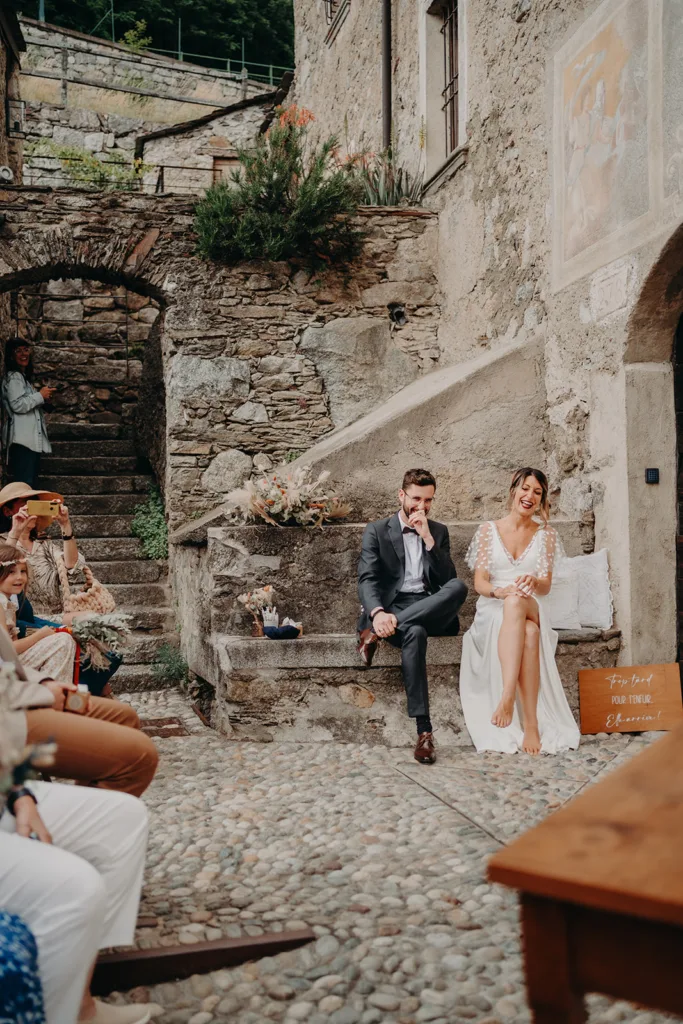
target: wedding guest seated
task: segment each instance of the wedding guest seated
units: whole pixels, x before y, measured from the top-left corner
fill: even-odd
[[[18,481],[0,489],[0,511],[4,519],[6,532],[0,537],[23,551],[31,576],[31,601],[23,593],[19,602],[17,622],[20,637],[25,636],[26,630],[44,626],[55,626],[72,623],[72,614],[63,612],[63,595],[59,576],[58,559],[62,558],[70,578],[81,571],[86,561],[78,548],[68,510],[61,495],[54,492],[34,490],[25,483]],[[124,660],[121,656],[108,651],[109,668],[97,670],[88,666],[82,668],[80,679],[94,695],[112,696],[109,682]],[[29,516],[26,502],[33,498],[57,501],[60,505],[60,512],[55,520],[45,519]],[[62,531],[62,544],[45,536],[45,532],[54,520]]]
[[[89,990],[94,965],[93,950],[133,944],[143,876],[148,828],[147,810],[141,802],[125,793],[99,793],[90,789],[53,783],[33,782],[10,790],[5,811],[0,808],[0,908],[20,916],[35,937],[47,1024],[147,1024],[151,1011],[143,1004],[116,1006],[93,999]],[[42,1016],[14,1017],[2,1019],[42,1021]],[[39,1006],[35,990],[32,1001]]]
[[[87,685],[89,692],[95,696],[108,697],[113,696],[110,684],[111,679],[123,662],[123,656],[107,650],[106,657],[109,663],[108,667],[100,669],[83,662],[83,655],[80,666],[78,679],[79,683]],[[19,638],[25,638],[30,631],[46,628],[58,628],[61,624],[56,620],[43,618],[34,614],[32,605],[24,590],[18,596],[16,607],[16,625]]]
[[[85,559],[79,551],[67,507],[61,495],[51,492],[34,490],[25,483],[18,481],[6,486],[0,490],[0,510],[10,528],[2,537],[6,542],[20,548],[27,558],[32,582],[32,600],[39,614],[62,617],[63,600],[57,563],[58,558],[62,557],[67,570],[71,575],[85,564]],[[52,500],[60,503],[60,512],[56,518],[29,516],[26,504],[29,499]],[[55,521],[62,533],[62,544],[45,536],[46,531]],[[62,621],[68,625],[67,618],[63,616]]]
[[[45,1024],[45,1017],[41,982],[39,973],[37,945],[31,931],[19,916],[0,909],[0,1021],[11,1021],[20,1024]]]
[[[150,784],[155,773],[158,761],[157,749],[151,739],[140,731],[140,722],[135,710],[126,703],[90,696],[86,713],[80,714],[64,710],[66,693],[77,688],[74,684],[56,680],[44,669],[38,671],[25,667],[15,651],[2,616],[0,616],[0,662],[13,663],[20,679],[26,683],[13,708],[13,718],[21,743],[42,743],[52,739],[59,745],[53,773],[59,777],[140,796]]]
[[[16,623],[16,607],[13,600],[26,589],[28,578],[26,559],[18,557],[18,550],[12,546],[0,544],[0,608],[15,650],[21,656],[24,666],[43,671],[65,686],[69,686],[73,683],[75,659],[77,647],[75,642],[68,632],[57,632],[53,625],[45,625],[20,639]]]

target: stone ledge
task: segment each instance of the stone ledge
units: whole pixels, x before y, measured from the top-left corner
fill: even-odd
[[[266,638],[251,638],[218,634],[213,640],[213,646],[228,658],[229,664],[233,670],[336,668],[350,667],[359,669],[359,659],[355,649],[356,637],[351,634],[306,635],[296,640],[273,641]],[[461,659],[462,637],[431,637],[428,646],[428,665],[458,667]],[[572,645],[620,640],[619,630],[582,629],[575,631],[558,631],[560,645]],[[373,666],[368,675],[369,681],[375,668],[396,667],[400,665],[400,652],[387,644],[381,644],[373,662]]]

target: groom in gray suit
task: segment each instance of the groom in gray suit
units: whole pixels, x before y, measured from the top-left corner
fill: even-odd
[[[431,764],[436,760],[429,708],[426,656],[428,636],[457,635],[459,628],[458,612],[467,597],[467,587],[458,578],[450,553],[450,543],[447,526],[428,519],[436,488],[435,476],[423,468],[406,471],[399,494],[399,511],[387,518],[368,524],[364,532],[358,574],[362,613],[358,624],[359,638],[358,651],[366,667],[370,667],[379,642],[384,639],[401,650],[402,673],[407,696],[408,715],[416,719],[418,738],[414,756],[420,763]]]

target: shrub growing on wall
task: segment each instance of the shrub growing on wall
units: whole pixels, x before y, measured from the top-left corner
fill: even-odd
[[[292,107],[282,111],[266,135],[260,137],[255,149],[239,151],[241,168],[233,173],[229,182],[221,182],[209,189],[196,208],[195,228],[198,236],[198,251],[204,258],[231,263],[243,260],[300,260],[315,266],[350,263],[360,253],[365,233],[352,221],[364,189],[336,160],[337,139],[332,137],[311,150],[307,143],[308,126],[313,117],[309,112]]]

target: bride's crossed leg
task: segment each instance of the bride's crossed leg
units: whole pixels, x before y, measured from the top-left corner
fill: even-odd
[[[522,749],[529,754],[540,754],[541,744],[538,726],[537,707],[540,684],[540,623],[538,605],[535,599],[518,595],[511,595],[504,598],[503,619],[498,638],[498,653],[502,671],[503,691],[500,701],[492,717],[492,723],[501,728],[509,727],[513,716],[516,696],[518,687],[522,711],[524,731]]]

